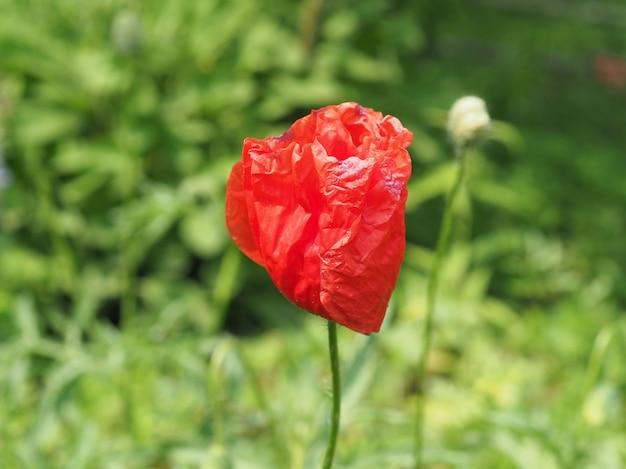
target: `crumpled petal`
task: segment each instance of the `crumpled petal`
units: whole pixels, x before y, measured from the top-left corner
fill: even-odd
[[[379,330],[402,263],[405,247],[405,230],[404,211],[407,194],[406,185],[411,173],[411,160],[406,150],[413,136],[398,120],[353,103],[345,103],[317,110],[297,121],[283,135],[262,140],[247,138],[244,142],[242,160],[234,165],[227,185],[226,210],[227,227],[234,241],[247,256],[266,268],[277,288],[289,299],[301,308],[365,334]]]
[[[237,162],[233,167],[227,183],[227,194],[225,212],[228,230],[231,236],[240,249],[250,258],[254,261],[262,265],[263,263],[262,258],[258,250],[251,228],[243,182],[243,167],[241,162]]]

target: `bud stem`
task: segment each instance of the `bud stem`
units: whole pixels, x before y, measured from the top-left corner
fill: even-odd
[[[427,362],[431,346],[434,312],[440,272],[444,257],[448,247],[454,213],[453,206],[455,199],[464,179],[466,145],[455,145],[456,161],[456,172],[454,181],[446,197],[443,219],[438,238],[434,262],[428,282],[426,296],[426,314],[422,340],[423,348],[418,362],[417,373],[418,390],[416,394],[415,437],[414,451],[415,461],[415,469],[421,469],[423,465],[423,453],[424,439],[423,435],[424,413],[426,397],[426,386]]]

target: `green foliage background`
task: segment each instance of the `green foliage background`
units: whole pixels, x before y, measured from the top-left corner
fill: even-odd
[[[410,151],[415,163],[407,212],[408,252],[385,326],[379,335],[364,338],[344,329],[340,334],[345,388],[338,468],[404,468],[410,466],[412,419],[415,393],[427,388],[426,461],[434,468],[622,468],[626,463],[625,389],[626,216],[624,86],[601,79],[597,59],[626,60],[626,10],[620,1],[584,2],[443,1],[323,0],[260,2],[255,0],[153,1],[0,0],[0,226],[0,468],[312,468],[320,466],[327,428],[329,377],[323,320],[298,311],[277,293],[263,270],[242,256],[228,239],[223,220],[225,180],[246,136],[277,135],[312,108],[351,100],[398,117],[416,135]],[[424,291],[453,162],[444,130],[447,109],[459,96],[472,93],[485,98],[494,120],[492,140],[471,158],[469,179],[457,209],[454,243],[443,276],[428,383],[414,379],[424,304]]]

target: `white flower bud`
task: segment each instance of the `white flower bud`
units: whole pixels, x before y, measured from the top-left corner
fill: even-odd
[[[142,30],[140,18],[132,11],[128,10],[121,10],[114,16],[110,34],[113,47],[123,53],[131,53],[135,52],[141,47],[142,39]]]
[[[490,117],[487,111],[485,103],[482,99],[474,96],[466,96],[457,100],[452,107],[449,114],[447,129],[450,136],[455,145],[459,147],[478,142],[484,139],[488,134],[490,127]]]

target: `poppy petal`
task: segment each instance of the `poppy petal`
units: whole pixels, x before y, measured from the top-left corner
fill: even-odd
[[[244,141],[242,160],[234,166],[227,188],[226,218],[229,231],[233,239],[246,255],[266,268],[277,288],[289,299],[303,309],[365,334],[379,330],[402,263],[405,247],[404,209],[407,195],[406,185],[411,173],[411,161],[406,149],[413,136],[395,117],[387,116],[354,103],[345,103],[320,109],[297,121],[283,135],[260,140],[249,138]]]

